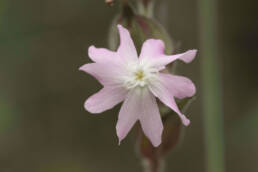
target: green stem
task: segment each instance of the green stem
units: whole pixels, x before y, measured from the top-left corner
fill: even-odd
[[[207,172],[225,172],[224,155],[224,145],[223,126],[223,122],[221,90],[221,84],[219,72],[219,68],[217,60],[217,44],[216,23],[217,19],[216,8],[216,0],[199,0],[200,24],[200,42],[201,64],[201,69],[203,85],[203,99],[205,134],[205,140],[207,156]]]
[[[156,159],[150,160],[144,159],[143,164],[143,166],[144,172],[164,172],[164,160],[161,158]]]

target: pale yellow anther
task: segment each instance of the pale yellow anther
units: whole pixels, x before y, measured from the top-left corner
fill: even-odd
[[[136,81],[137,80],[141,80],[139,81],[143,80],[144,76],[144,72],[142,70],[138,70],[135,74]]]

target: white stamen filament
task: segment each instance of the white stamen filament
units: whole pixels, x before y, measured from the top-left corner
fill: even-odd
[[[158,69],[157,69],[145,61],[142,60],[137,63],[132,63],[127,65],[127,73],[128,73],[124,78],[124,85],[127,89],[131,89],[137,87],[137,86],[144,87],[150,83],[156,80],[158,75]]]

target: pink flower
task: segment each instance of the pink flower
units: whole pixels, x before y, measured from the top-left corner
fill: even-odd
[[[195,87],[191,80],[185,77],[164,73],[162,71],[165,67],[167,65],[178,59],[188,63],[193,60],[197,52],[196,50],[190,50],[184,53],[170,56],[164,54],[165,45],[161,40],[151,39],[145,41],[143,45],[139,58],[138,57],[136,49],[128,30],[118,24],[118,28],[120,36],[120,45],[117,51],[115,52],[102,48],[89,47],[89,56],[95,63],[86,64],[81,67],[80,70],[84,71],[95,77],[103,86],[101,90],[86,100],[85,105],[85,109],[92,113],[101,113],[124,101],[120,110],[116,127],[117,135],[119,139],[119,144],[126,136],[135,123],[135,122],[139,120],[144,133],[150,140],[155,147],[160,146],[163,127],[161,117],[156,100],[156,97],[167,106],[177,113],[181,119],[183,124],[187,126],[190,122],[180,111],[175,101],[174,97],[181,99],[188,97],[192,97],[195,93]]]

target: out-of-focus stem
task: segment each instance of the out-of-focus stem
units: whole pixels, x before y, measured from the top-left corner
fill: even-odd
[[[138,0],[138,11],[140,14],[150,18],[154,17],[153,16],[154,4],[154,0]]]
[[[164,172],[164,163],[163,159],[149,160],[145,159],[143,162],[144,172]]]
[[[146,6],[152,1],[154,0],[140,0],[138,1],[142,1],[143,5]]]
[[[127,4],[128,2],[128,0],[122,0],[123,5],[124,4]]]
[[[203,106],[205,131],[205,137],[207,165],[207,172],[224,172],[224,141],[223,122],[221,90],[221,86],[220,73],[218,64],[217,59],[218,56],[217,51],[217,45],[216,24],[217,20],[216,7],[216,0],[199,0],[199,7],[200,29],[200,42],[201,64],[202,81],[203,87]]]

